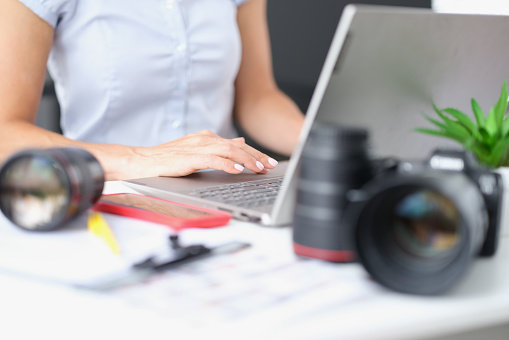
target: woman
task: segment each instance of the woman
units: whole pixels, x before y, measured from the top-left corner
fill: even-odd
[[[236,174],[245,168],[262,174],[278,165],[275,160],[247,145],[243,138],[236,138],[231,121],[232,112],[241,127],[261,145],[283,154],[290,154],[296,142],[303,118],[296,105],[277,88],[272,73],[270,47],[266,19],[266,0],[152,0],[148,1],[60,0],[3,0],[0,4],[0,135],[0,160],[20,149],[31,147],[54,147],[75,146],[87,149],[97,157],[103,166],[108,180],[155,176],[183,176],[201,169],[213,168]],[[46,65],[54,79],[61,109],[64,136],[47,131],[33,125],[44,82]]]

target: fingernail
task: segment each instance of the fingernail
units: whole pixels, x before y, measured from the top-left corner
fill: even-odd
[[[236,163],[234,166],[237,170],[242,171],[244,170],[244,167],[241,165]]]
[[[263,164],[261,162],[257,161],[256,163],[257,167],[261,170],[265,169],[264,168]]]
[[[270,164],[275,167],[276,166],[278,165],[278,161],[274,160],[276,159],[270,158],[268,160],[269,164]]]

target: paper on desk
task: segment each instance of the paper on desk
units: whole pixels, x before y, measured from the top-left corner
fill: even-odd
[[[87,218],[86,214],[73,221],[64,229],[51,232],[31,232],[22,230],[8,221],[4,216],[0,214],[0,270],[40,279],[63,283],[74,284],[87,283],[104,276],[128,270],[133,263],[144,259],[158,249],[168,248],[168,237],[171,232],[167,227],[114,215],[104,214],[105,218],[110,226],[120,246],[121,255],[116,255],[99,239],[87,231]]]
[[[154,313],[165,320],[171,320],[172,324],[198,331],[212,328],[210,333],[230,329],[245,338],[254,339],[266,337],[242,333],[246,329],[253,330],[253,325],[264,325],[259,332],[283,325],[288,325],[308,320],[336,307],[367,298],[377,291],[374,283],[366,280],[365,271],[357,264],[337,264],[301,258],[295,255],[292,248],[291,231],[287,228],[267,228],[252,224],[237,221],[233,221],[228,228],[206,229],[190,229],[181,235],[181,241],[207,240],[207,243],[223,243],[234,240],[251,243],[251,247],[242,251],[211,257],[176,268],[171,271],[158,273],[141,285],[130,285],[114,291],[112,295],[139,309]],[[195,338],[187,334],[189,338]]]

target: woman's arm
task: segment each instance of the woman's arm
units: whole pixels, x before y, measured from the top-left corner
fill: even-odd
[[[224,139],[208,131],[203,131],[183,137],[168,143],[149,148],[93,144],[70,140],[61,135],[47,131],[34,125],[35,118],[43,87],[46,70],[46,64],[53,40],[54,29],[50,25],[36,15],[17,0],[1,0],[0,5],[0,164],[11,154],[25,148],[68,147],[72,146],[86,149],[95,155],[104,167],[107,180],[114,180],[153,176],[183,176],[200,169],[213,168],[235,174],[242,172],[242,167],[238,163],[253,171],[261,173],[273,167],[268,156],[246,145],[243,138]]]
[[[304,117],[294,102],[278,89],[273,76],[269,36],[268,31],[266,7],[266,0],[250,0],[238,8],[237,19],[243,44],[242,51],[243,55],[239,73],[236,80],[235,116],[241,127],[260,145],[284,155],[290,155],[295,146],[303,123]]]

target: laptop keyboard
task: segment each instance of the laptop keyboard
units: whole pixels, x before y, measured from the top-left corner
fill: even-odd
[[[282,183],[284,177],[275,177],[275,178],[223,185],[207,187],[194,190],[190,192],[190,195],[209,200],[228,204],[240,207],[255,207],[273,204],[276,198]]]

